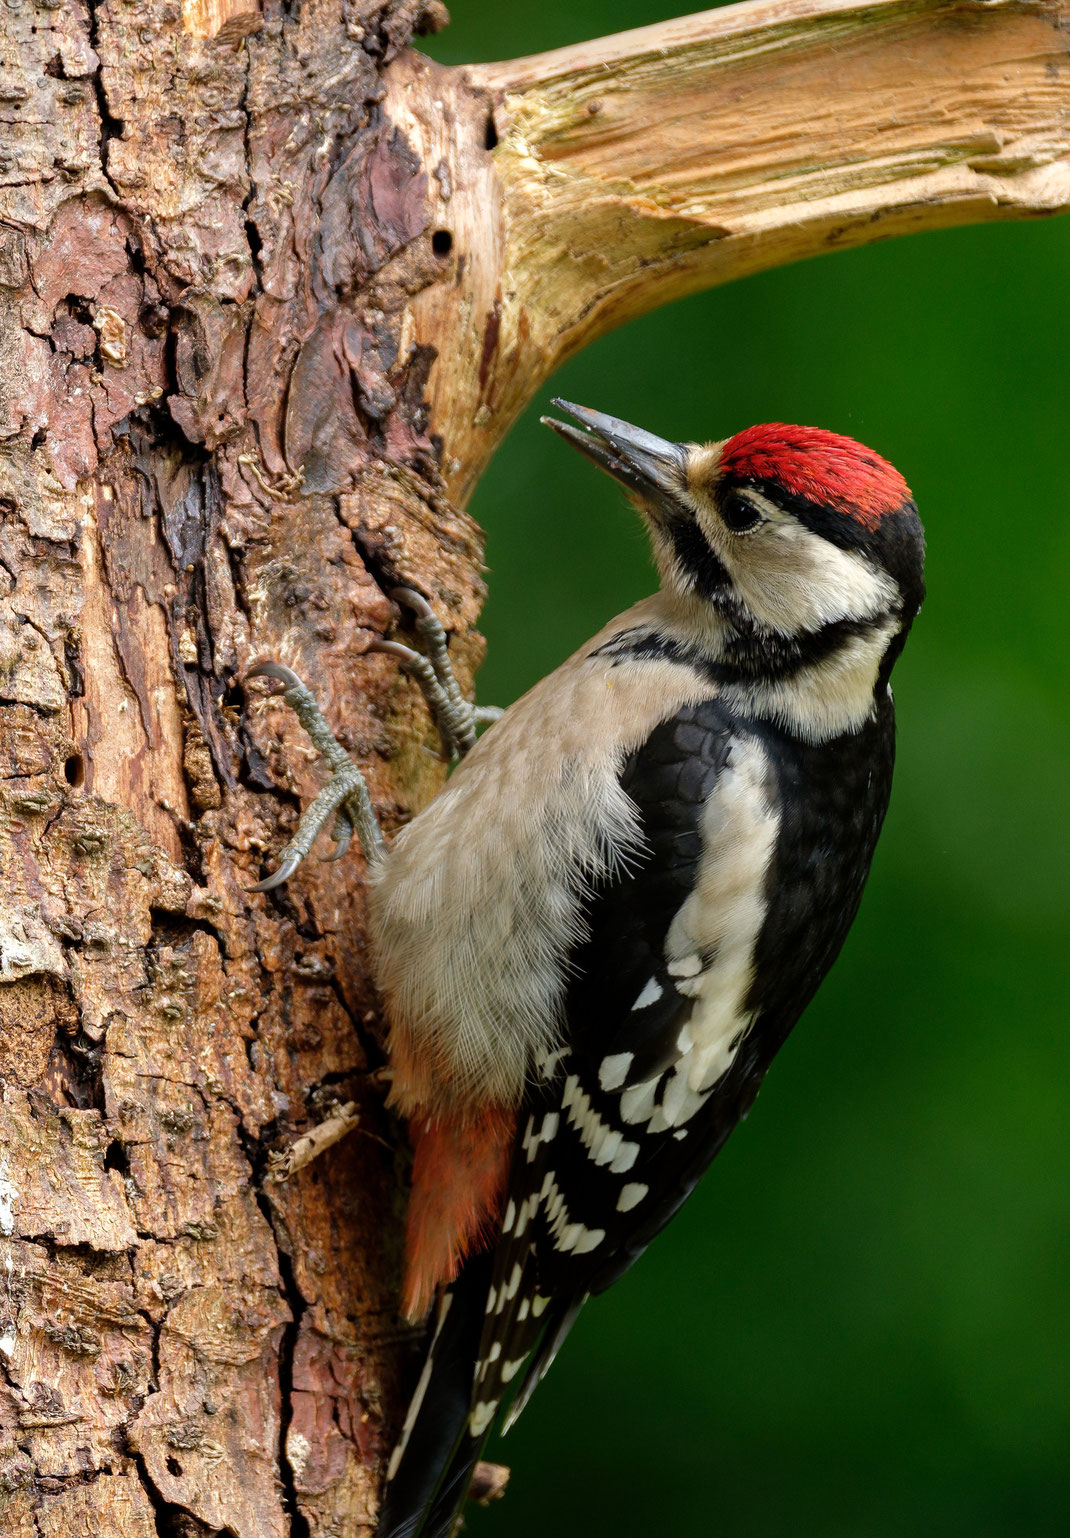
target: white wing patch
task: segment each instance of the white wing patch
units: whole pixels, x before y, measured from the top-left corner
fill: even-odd
[[[756,944],[765,918],[767,878],[779,827],[779,816],[769,782],[771,772],[763,748],[754,740],[736,739],[729,759],[703,812],[701,825],[703,850],[695,887],[672,920],[666,940],[666,969],[678,994],[693,1000],[689,1018],[677,1036],[675,1063],[657,1076],[622,1090],[619,1111],[624,1122],[656,1133],[685,1127],[729,1068],[754,1019],[746,1004],[753,978]],[[603,1059],[599,1077],[604,1090],[624,1084],[630,1065],[617,1067],[626,1054]]]
[[[660,1077],[654,1077],[624,1091],[620,1100],[621,1116],[627,1124],[647,1123],[654,1113],[655,1099],[660,1082]]]

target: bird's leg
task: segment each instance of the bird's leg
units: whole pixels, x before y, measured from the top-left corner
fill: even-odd
[[[461,758],[475,745],[478,726],[495,722],[503,714],[499,707],[477,707],[465,700],[455,678],[449,658],[446,632],[425,598],[412,588],[398,588],[390,596],[415,614],[414,627],[426,647],[426,655],[397,641],[385,640],[374,643],[374,649],[396,656],[419,683],[439,730],[447,756]]]
[[[288,880],[308,854],[321,831],[331,821],[337,848],[327,859],[341,858],[356,830],[369,865],[379,862],[386,853],[386,844],[363,776],[331,731],[313,694],[290,668],[269,661],[252,667],[245,677],[273,677],[285,684],[284,697],[333,773],[330,781],[303,812],[292,839],[282,851],[278,869],[253,887],[254,891],[268,891]]]
[[[278,869],[253,887],[253,891],[268,891],[287,881],[306,857],[323,829],[331,822],[336,848],[326,859],[335,860],[345,855],[355,830],[369,864],[375,864],[386,854],[386,844],[363,776],[331,731],[312,692],[291,669],[279,663],[267,662],[253,666],[245,677],[272,677],[285,684],[284,697],[332,772],[330,781],[303,812],[293,836],[281,853]],[[424,597],[413,589],[399,588],[391,596],[415,612],[415,628],[427,647],[427,656],[397,641],[377,641],[372,648],[396,656],[418,680],[440,732],[447,757],[463,757],[475,744],[478,726],[496,721],[503,712],[496,707],[475,707],[465,700],[456,681],[449,658],[446,633]]]

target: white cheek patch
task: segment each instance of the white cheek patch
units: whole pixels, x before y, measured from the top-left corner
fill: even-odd
[[[728,533],[715,513],[700,508],[697,518],[714,551],[729,572],[736,593],[756,620],[771,629],[789,635],[815,631],[830,623],[846,619],[868,620],[895,608],[899,592],[893,580],[858,551],[843,549],[822,537],[752,489],[747,495],[765,515],[765,524],[753,534],[741,538]]]

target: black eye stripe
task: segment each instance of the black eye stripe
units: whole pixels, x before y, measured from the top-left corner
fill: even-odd
[[[692,582],[695,592],[706,599],[731,589],[731,579],[727,570],[719,560],[694,520],[689,519],[671,524],[669,531],[677,559]]]

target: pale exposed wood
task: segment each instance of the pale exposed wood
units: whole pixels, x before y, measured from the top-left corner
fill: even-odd
[[[441,349],[429,383],[436,424],[447,446],[448,484],[462,502],[507,425],[554,366],[596,336],[636,314],[682,294],[820,252],[895,234],[966,222],[1051,212],[1070,205],[1070,5],[1009,0],[756,0],[531,58],[449,72],[411,59],[391,71],[391,102],[434,166],[444,156],[454,193],[441,218],[456,236],[450,262],[456,281],[426,290],[414,304],[415,333]],[[474,116],[473,91],[484,91],[500,142],[486,158],[475,134],[466,140],[451,125]]]
[[[183,22],[186,31],[194,36],[238,43],[242,37],[259,29],[262,22],[261,8],[257,0],[182,0]]]
[[[273,1152],[269,1160],[269,1178],[275,1182],[285,1181],[304,1168],[322,1153],[340,1141],[359,1125],[360,1117],[356,1104],[351,1101],[338,1106],[323,1120],[297,1139],[287,1149]]]

